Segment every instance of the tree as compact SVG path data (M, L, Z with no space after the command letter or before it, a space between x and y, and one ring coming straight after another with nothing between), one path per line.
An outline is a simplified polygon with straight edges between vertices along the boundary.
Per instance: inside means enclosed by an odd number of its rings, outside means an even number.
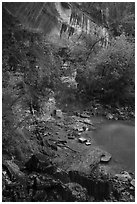
M7 115L9 114L13 115L12 108L20 103L25 108L29 108L31 113L33 114L33 109L40 111L40 103L43 97L48 100L50 90L55 90L59 86L60 80L60 59L56 55L57 49L49 43L47 45L40 34L31 32L23 28L17 18L13 17L3 6L3 71L3 100L4 108L3 115Z
M77 72L77 76L76 78L79 88L79 92L84 94L85 98L87 97L89 101L95 97L105 103L109 103L113 105L119 104L123 106L127 104L130 105L134 105L134 85L135 81L134 77L135 73L134 67L135 67L134 57L135 51L134 43L128 41L124 35L112 40L111 45L105 48L101 48L95 56L90 58L89 62L83 67L81 72Z

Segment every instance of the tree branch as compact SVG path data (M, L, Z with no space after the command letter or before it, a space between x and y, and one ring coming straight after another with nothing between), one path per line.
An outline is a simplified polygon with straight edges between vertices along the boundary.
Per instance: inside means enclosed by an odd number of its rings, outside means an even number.
M101 37L101 38L94 43L90 49L86 59L86 61L89 59L91 52L97 43L101 41L103 39L105 39Z

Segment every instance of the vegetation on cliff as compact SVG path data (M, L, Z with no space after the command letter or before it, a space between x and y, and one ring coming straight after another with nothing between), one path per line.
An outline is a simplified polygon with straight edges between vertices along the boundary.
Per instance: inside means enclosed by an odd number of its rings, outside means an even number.
M32 2L20 3L9 3L3 3L2 10L2 96L2 121L3 171L3 201L70 201L69 198L73 201L89 201L85 187L78 186L73 183L62 184L48 174L50 170L59 171L52 161L59 146L50 141L52 135L57 136L56 128L69 129L69 117L58 121L58 117L62 119L62 112L58 108L67 113L75 111L75 106L82 107L91 115L105 116L109 119L121 120L134 119L135 93L135 29L134 20L135 14L134 7L134 3L94 3L90 2L82 3L61 3L62 8L65 12L69 10L69 21L65 21L55 3ZM33 165L37 164L36 173L29 169L30 165L28 163L29 158ZM39 181L45 184L44 190L36 189L36 182L38 186ZM40 158L35 155L40 153L48 163L45 164ZM61 197L58 188L68 197ZM76 152L75 148L70 148L69 151ZM61 143L66 149L70 146ZM45 165L43 170L38 167ZM39 194L45 196L40 199ZM47 136L49 139L42 139ZM64 171L60 173L64 176ZM26 183L22 183L24 178ZM42 177L44 172L46 176ZM75 191L76 188L80 189Z

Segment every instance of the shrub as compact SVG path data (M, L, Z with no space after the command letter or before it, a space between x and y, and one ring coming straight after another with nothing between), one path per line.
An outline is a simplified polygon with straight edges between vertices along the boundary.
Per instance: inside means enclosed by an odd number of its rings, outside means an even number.
M78 87L81 87L79 91L83 91L86 97L87 96L90 101L92 97L96 97L102 100L106 103L118 104L121 103L121 104L126 103L134 103L134 85L135 79L134 81L135 67L134 57L135 51L134 44L130 42L127 41L125 36L121 34L121 36L117 38L112 40L111 44L106 48L102 48L94 58L95 59L91 59L90 63L86 67L86 73L84 70L84 75L78 72L76 78L78 85L79 83Z

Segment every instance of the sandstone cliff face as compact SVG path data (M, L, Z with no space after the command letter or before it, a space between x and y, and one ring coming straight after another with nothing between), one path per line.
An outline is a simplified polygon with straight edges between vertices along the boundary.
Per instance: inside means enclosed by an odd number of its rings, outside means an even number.
M60 17L62 20L63 21L67 23L69 23L71 14L71 9L66 9L62 7L60 2L55 2L55 6L60 16Z
M51 30L58 25L58 19L59 15L57 10L56 9L55 3L51 3L47 2L48 3L40 2L21 2L15 3L17 2L13 2L11 3L4 3L3 5L9 13L13 16L18 18L23 26L28 30L32 31L33 32L42 32L45 34L50 33Z

